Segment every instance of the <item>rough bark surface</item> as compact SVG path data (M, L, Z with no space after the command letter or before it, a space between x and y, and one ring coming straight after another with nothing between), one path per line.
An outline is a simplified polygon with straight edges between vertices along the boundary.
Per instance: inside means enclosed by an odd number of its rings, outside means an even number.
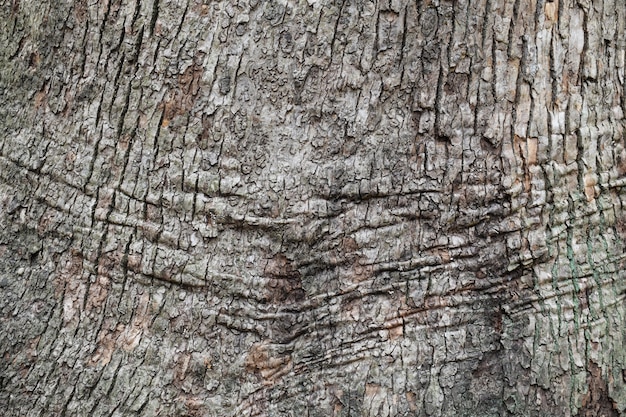
M617 416L626 409L626 257L626 160L624 120L625 3L618 0L379 0L220 0L117 0L89 1L0 0L0 408L5 416L404 416Z

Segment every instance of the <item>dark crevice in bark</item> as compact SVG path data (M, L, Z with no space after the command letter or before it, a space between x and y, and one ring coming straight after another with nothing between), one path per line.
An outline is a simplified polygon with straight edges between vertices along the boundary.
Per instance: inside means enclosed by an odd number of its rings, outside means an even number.
M156 25L158 19L159 11L159 0L153 0L153 6L150 20L149 29L149 36L153 36Z

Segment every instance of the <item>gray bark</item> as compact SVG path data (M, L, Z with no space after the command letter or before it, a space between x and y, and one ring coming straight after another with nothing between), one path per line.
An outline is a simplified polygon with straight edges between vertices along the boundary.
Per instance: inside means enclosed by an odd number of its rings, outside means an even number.
M99 1L0 0L0 406L6 416L405 416L617 416L626 409L625 212L626 192L625 95L626 5L615 0L417 0L239 0L113 0Z

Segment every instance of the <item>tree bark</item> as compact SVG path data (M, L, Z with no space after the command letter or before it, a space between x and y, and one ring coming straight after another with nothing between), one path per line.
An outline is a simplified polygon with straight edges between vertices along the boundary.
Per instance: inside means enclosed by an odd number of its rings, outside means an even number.
M626 5L616 0L379 0L110 0L98 1L0 0L0 406L6 416L616 416L626 411L626 222L625 41Z

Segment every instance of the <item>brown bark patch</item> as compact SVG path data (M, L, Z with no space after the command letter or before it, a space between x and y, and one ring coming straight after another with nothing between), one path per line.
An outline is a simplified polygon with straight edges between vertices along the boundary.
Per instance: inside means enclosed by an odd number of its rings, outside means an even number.
M341 246L336 250L332 252L333 259L339 264L345 262L347 267L342 270L346 279L354 283L365 281L373 277L373 266L367 264L367 260L359 253L360 247L357 241L352 237L344 237L341 242Z
M267 262L264 271L264 276L268 278L265 296L267 301L272 303L289 304L301 301L305 298L305 293L302 287L302 283L300 274L289 259L284 254L277 254Z
M27 344L28 347L25 353L27 358L30 362L34 362L37 358L38 354L38 350L37 349L41 336L37 336L29 341Z
M88 16L88 9L87 2L85 1L75 1L74 4L74 14L78 22L83 23L87 20Z
M359 259L353 264L351 273L353 282L362 282L372 278L373 276L373 265L363 265Z
M90 311L94 309L98 309L102 307L106 301L108 295L110 283L109 278L100 274L96 278L94 283L89 287L85 309L86 311Z
M326 390L328 394L331 398L331 402L333 406L333 412L332 416L336 417L341 415L344 405L344 391L336 385L327 385Z
M407 392L406 394L406 398L409 408L413 412L417 410L417 397L415 393L413 392Z
M441 260L441 263L449 263L451 260L450 251L444 248L440 248L433 251L434 255L439 256Z
M544 8L545 14L547 19L552 22L556 22L558 19L558 5L559 5L558 1L553 1L551 2L546 2Z
M142 259L142 258L141 254L132 254L127 257L127 268L132 271L136 273L141 273Z
M376 384L366 384L365 391L365 397L368 398L372 397L378 394L380 390L380 385Z
M89 362L92 366L98 364L104 366L110 362L113 354L116 350L122 349L127 352L134 350L139 344L143 335L150 325L152 317L150 313L151 306L149 293L144 292L138 300L132 322L127 324L121 323L115 324L111 319L107 319L102 327L103 329L98 336L97 343L97 347Z
M89 364L93 366L98 365L105 366L109 363L116 348L117 341L121 334L125 329L125 325L119 323L112 331L104 330L98 335L97 347L93 355L89 361Z
M47 94L44 90L40 90L42 91L37 92L34 97L34 105L36 109L39 109L43 107L47 104Z
M175 380L183 381L187 372L189 365L190 360L192 355L186 353L182 353L176 361L176 365L174 370Z
M207 411L205 406L205 402L197 396L184 396L182 398L184 402L186 410L186 416L191 417L202 417L207 415Z
M527 141L527 154L526 156L528 165L535 165L537 162L538 138L528 138Z
M258 376L264 385L269 386L273 385L291 370L293 366L292 358L290 354L276 354L270 350L270 346L268 342L260 342L252 345L245 362L245 368L247 372L253 373Z
M391 327L388 330L388 334L389 340L395 341L396 340L404 336L404 326L401 321L399 324L395 324Z
M355 239L351 237L346 237L342 239L342 245L344 249L347 253L351 253L356 252L359 248L359 246Z
M497 334L502 334L503 324L503 316L502 311L499 311L494 314L493 325L494 323L494 329Z
M596 195L596 186L597 182L594 176L590 175L585 175L584 178L584 191L588 202L590 202L595 199Z
M615 404L608 394L608 388L607 383L602 376L601 368L595 363L590 361L588 367L588 374L587 378L588 392L583 396L581 408L576 416L581 417L617 417L619 414L615 408Z
M188 95L196 96L200 88L199 84L203 73L203 67L195 63L188 67L179 78L179 82L181 90Z
M273 258L269 260L266 266L264 271L266 276L277 278L283 278L287 279L292 278L299 278L300 276L299 272L294 268L292 262L283 254L276 254Z
M191 64L179 77L177 87L170 91L169 96L161 105L164 111L162 123L162 127L167 127L172 119L177 116L183 115L192 109L200 89L200 83L204 69L199 64Z

